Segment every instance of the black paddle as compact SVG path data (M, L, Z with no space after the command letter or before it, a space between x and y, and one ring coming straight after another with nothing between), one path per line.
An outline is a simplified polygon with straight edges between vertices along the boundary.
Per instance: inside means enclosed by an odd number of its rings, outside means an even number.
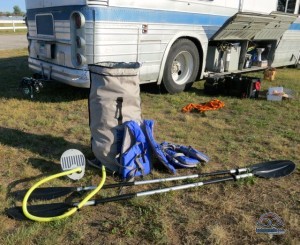
M276 160L274 161L270 161L264 162L249 166L246 168L242 168L227 170L222 170L209 173L198 174L183 176L178 176L167 178L140 181L128 182L120 182L120 183L104 185L103 189L119 187L130 186L144 185L149 184L159 183L171 181L183 180L204 177L221 175L228 174L239 174L247 172L252 172L255 168L266 167L269 165L280 164L284 162L290 162L287 160ZM92 190L96 188L95 186L90 186L86 187L51 187L39 188L35 189L31 195L29 200L50 200L64 196L69 194L73 192L79 192ZM28 190L21 190L11 193L11 194L15 199L19 200L23 200L24 197Z
M264 178L277 178L286 176L292 173L295 169L295 164L291 161L286 160L284 161L277 161L272 164L263 164L257 165L253 169L251 173L240 174L222 178L212 179L201 182L194 183L181 185L165 188L133 193L95 200L92 200L86 203L85 206L97 205L98 204L116 201L131 199L136 197L152 195L156 194L185 189L211 184L228 181L236 180L253 176ZM51 204L45 204L28 206L28 211L33 215L41 217L51 217L61 215L67 211L71 208L78 205L78 203L55 203ZM14 207L6 210L7 215L12 218L19 220L25 220L27 219L24 215L21 207Z

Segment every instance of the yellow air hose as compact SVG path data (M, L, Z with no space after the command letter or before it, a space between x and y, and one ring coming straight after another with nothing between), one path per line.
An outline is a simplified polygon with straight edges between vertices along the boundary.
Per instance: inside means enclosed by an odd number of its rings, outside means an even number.
M106 167L102 166L102 177L101 181L95 190L94 190L81 201L77 206L72 208L68 211L61 215L52 217L40 217L30 214L27 208L27 203L30 196L33 191L41 185L53 179L72 174L73 173L82 171L81 167L78 167L71 170L65 171L65 172L53 175L41 180L31 187L27 192L23 200L22 207L23 212L26 217L31 220L41 222L48 222L63 219L70 216L76 212L78 210L84 206L84 204L88 202L96 193L100 191L104 184L106 179L106 173L105 168Z

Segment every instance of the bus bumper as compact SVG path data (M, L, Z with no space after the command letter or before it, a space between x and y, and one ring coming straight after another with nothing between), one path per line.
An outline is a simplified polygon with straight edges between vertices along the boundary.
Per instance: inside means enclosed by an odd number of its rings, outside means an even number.
M89 88L90 86L90 80L88 68L86 67L79 69L70 68L53 64L54 63L50 63L37 59L36 59L29 57L28 60L29 67L33 72L41 74L45 74L43 75L50 80L50 79L65 83L72 86L85 88Z

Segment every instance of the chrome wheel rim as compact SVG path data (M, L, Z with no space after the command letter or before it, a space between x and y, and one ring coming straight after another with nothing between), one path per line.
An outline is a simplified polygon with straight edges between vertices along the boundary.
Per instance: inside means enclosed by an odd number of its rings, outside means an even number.
M193 71L194 65L193 57L192 57L191 53L190 53L186 51L182 51L175 57L172 63L172 78L174 82L178 85L185 85L191 76Z

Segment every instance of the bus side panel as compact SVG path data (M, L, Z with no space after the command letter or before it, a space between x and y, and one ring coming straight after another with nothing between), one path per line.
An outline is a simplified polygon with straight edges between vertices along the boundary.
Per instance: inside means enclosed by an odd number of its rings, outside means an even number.
M203 45L207 46L208 40L231 15L233 10L227 9L228 16L203 14L199 13L187 13L172 11L168 11L126 8L111 8L95 7L95 16L94 31L92 27L93 23L87 23L90 28L86 31L88 40L93 39L94 43L93 55L91 52L87 53L88 60L93 60L94 63L106 61L121 61L128 62L137 61L143 64L140 70L140 78L142 82L156 82L163 67L163 63L162 59L166 53L167 47L175 41L174 38L185 37L183 38L193 37L197 39L200 43L204 41Z
M291 25L290 29L286 31L279 42L278 46L275 52L274 63L273 61L272 66L276 67L277 66L284 66L296 64L297 59L299 58L300 52L300 17L298 17L297 21Z
M143 25L136 23L129 24L115 23L107 23L95 22L94 52L95 50L94 56L87 52L87 56L89 60L93 59L95 63L105 61L113 61L117 62L121 61L126 62L139 61L142 65L140 72L140 78L143 83L156 81L161 67L162 59L168 44L173 41L174 37L179 38L186 35L189 36L197 36L197 39L202 40L207 43L207 32L201 27L195 27L178 25L150 24L143 27ZM213 30L207 31L212 33L215 31ZM92 35L92 30L88 32ZM147 30L147 34L143 33Z
M252 0L250 1L243 1L241 10L244 12L248 12L263 13L269 14L270 13L277 10L277 4L278 0Z

